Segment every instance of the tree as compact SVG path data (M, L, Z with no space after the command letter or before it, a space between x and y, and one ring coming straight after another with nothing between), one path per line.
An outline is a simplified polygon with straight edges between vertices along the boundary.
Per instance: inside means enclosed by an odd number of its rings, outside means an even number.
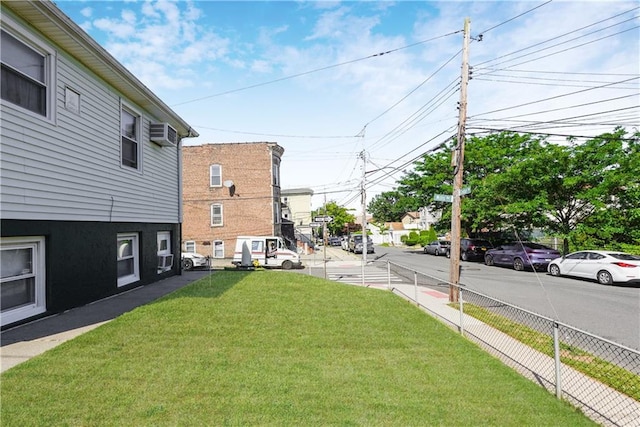
M403 215L408 212L417 210L417 206L413 198L405 196L400 192L396 190L385 192L374 196L367 207L367 211L373 216L377 222L397 222L401 221Z
M491 180L488 187L492 193L499 195L505 216L512 226L527 224L545 229L550 233L562 236L564 253L569 252L569 243L572 239L578 247L590 247L597 246L614 237L623 240L629 240L624 234L637 210L638 181L637 140L624 138L625 132L619 129L612 133L604 134L580 144L570 139L568 145L541 144L532 152ZM632 218L623 218L630 213Z
M334 201L330 201L320 208L316 210L312 211L312 218L319 216L331 216L334 221L327 223L327 229L330 235L339 235L346 224L355 222L356 218L353 214L348 213L347 208L340 206Z
M461 220L462 234L473 235L485 230L525 236L537 227L564 238L564 250L569 251L569 241L578 248L628 245L640 249L640 163L639 132L628 138L622 128L579 143L570 138L565 146L547 142L545 138L506 132L470 138L465 146L464 182L472 191L463 198ZM443 214L438 229L448 228L451 220L451 204L433 201L433 194L451 194L453 173L448 152L436 152L424 156L399 182L398 192L404 197L412 199L417 206L426 206L432 210L442 209Z

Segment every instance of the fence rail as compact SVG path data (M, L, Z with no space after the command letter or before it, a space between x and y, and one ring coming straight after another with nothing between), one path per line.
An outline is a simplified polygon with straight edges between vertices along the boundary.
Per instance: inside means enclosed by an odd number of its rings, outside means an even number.
M452 286L458 291L459 302L448 306L446 312L432 313L506 364L561 398L570 402L595 421L606 426L640 426L640 352L610 341L579 329L461 286ZM414 285L412 290L408 286L401 287L388 282L389 289L421 306L418 288L428 287L448 294L452 285L443 280L388 261L387 266L388 276L395 275Z

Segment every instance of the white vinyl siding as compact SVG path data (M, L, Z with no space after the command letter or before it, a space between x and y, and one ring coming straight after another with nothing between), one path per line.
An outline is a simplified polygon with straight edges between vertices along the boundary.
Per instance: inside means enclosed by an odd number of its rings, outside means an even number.
M140 137L140 158L144 160L141 170L121 166L120 139L120 116L121 96L93 74L60 52L57 57L57 84L54 96L60 106L57 110L57 127L32 113L6 102L2 103L0 130L2 137L0 148L0 201L5 219L80 221L137 222L180 223L178 147L161 147L149 141L149 123L158 121L141 110ZM64 108L66 86L70 86L82 98L79 113Z
M0 298L2 305L2 325L13 323L42 313L46 312L45 275L45 237L37 237L5 238L1 239L1 250L0 259L1 263Z

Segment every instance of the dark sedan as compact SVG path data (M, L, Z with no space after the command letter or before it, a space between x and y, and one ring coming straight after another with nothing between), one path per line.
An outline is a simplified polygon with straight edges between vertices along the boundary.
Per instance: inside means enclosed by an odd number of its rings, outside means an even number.
M489 266L506 266L511 267L515 270L520 271L527 269L542 271L546 271L550 261L561 256L560 252L550 247L538 243L530 242L513 242L501 245L493 249L488 250L485 255L485 264Z

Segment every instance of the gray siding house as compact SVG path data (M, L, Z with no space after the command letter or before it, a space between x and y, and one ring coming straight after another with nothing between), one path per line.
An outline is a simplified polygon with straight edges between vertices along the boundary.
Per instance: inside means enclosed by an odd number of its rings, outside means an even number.
M181 207L181 139L199 135L183 120L52 3L48 1L1 2L0 200L1 324L3 328L84 304L180 273Z

